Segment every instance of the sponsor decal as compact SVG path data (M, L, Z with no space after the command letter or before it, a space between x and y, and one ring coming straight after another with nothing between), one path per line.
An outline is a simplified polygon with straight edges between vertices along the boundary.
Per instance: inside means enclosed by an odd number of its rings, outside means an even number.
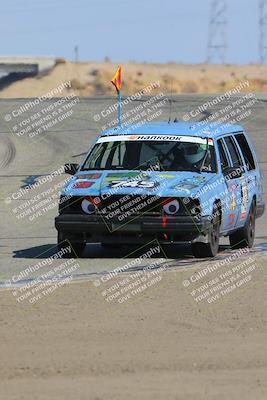
M98 179L103 175L100 173L89 173L91 174L78 175L77 178L78 179Z
M97 141L97 143L101 143L121 141L165 141L184 142L197 143L202 144L206 144L207 140L199 137L191 136L166 135L119 135L115 136L104 136L100 137ZM213 140L209 139L208 143L213 146L214 144Z
M127 180L114 180L108 184L109 187L114 188L138 188L149 189L153 189L159 186L159 182L154 181L138 180L129 181Z
M190 193L191 191L192 190L198 187L198 185L190 184L191 183L187 183L183 184L179 184L174 186L173 189L181 191L186 191L184 192Z
M204 177L197 177L195 176L191 178L184 179L180 182L172 187L174 189L189 192L194 189L197 188L204 183L203 180L207 179Z
M143 172L137 171L139 172L135 172L115 173L108 173L106 179L111 180L109 179L120 178L137 178L141 176L143 180L146 179L150 179L154 177L156 178L165 179L173 179L177 178L177 176L173 174L162 172L158 172L152 176L147 173L146 171L141 171Z
M134 178L140 175L140 172L127 172L123 173L108 173L107 178Z
M230 214L229 217L229 223L230 225L234 225L236 216L234 215L236 214Z
M241 220L242 220L246 219L247 215L248 201L249 200L248 195L248 188L247 183L243 180L241 183L241 195L242 199L241 206Z
M236 208L236 204L234 190L232 193L232 199L231 210L235 210Z
M94 183L95 182L83 181L78 181L80 182L76 182L72 187L74 189L80 189L87 188L91 187Z
M235 191L237 190L238 186L237 184L230 184L228 187L228 188L231 193L232 197L231 208L230 208L232 211L236 209L236 202Z
M157 177L161 178L172 179L176 178L176 176L172 174L164 173L165 174L161 173L157 173Z

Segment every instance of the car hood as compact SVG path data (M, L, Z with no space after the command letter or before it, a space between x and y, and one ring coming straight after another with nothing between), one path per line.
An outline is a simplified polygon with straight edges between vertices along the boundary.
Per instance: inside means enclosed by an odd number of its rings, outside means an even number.
M99 171L85 171L77 172L66 185L63 191L63 195L88 196L117 195L137 194L142 195L156 195L162 197L189 197L196 196L199 190L216 177L216 173L206 173L166 171L135 171L129 170L117 171L111 170Z

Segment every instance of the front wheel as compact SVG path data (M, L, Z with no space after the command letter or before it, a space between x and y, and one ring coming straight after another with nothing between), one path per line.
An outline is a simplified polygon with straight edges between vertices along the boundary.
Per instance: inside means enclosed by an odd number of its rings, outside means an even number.
M237 249L246 247L251 248L253 247L255 235L255 231L256 211L256 207L255 202L253 202L250 208L249 214L245 225L243 228L239 229L235 232L233 234L229 235L230 243L232 249Z
M113 250L113 249L117 249L121 247L121 245L117 243L108 243L102 242L101 245L104 249Z
M219 243L220 221L220 217L219 212L217 207L214 207L213 212L213 216L210 228L208 235L208 243L197 242L191 244L191 247L193 255L198 258L214 257L217 255L219 248Z
M86 246L86 242L73 242L68 239L63 233L62 231L58 231L57 246L58 252L62 252L62 258L64 258L81 257L84 251Z

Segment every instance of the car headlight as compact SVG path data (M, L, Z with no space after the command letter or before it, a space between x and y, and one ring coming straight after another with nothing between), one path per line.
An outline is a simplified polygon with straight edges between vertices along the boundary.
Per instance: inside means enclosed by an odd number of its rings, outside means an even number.
M94 203L90 200L87 198L85 198L82 202L81 204L82 208L83 211L88 214L92 214L95 213L96 208Z
M174 199L167 202L163 205L163 210L164 210L166 214L173 215L177 214L179 210L180 207L179 202L177 199Z

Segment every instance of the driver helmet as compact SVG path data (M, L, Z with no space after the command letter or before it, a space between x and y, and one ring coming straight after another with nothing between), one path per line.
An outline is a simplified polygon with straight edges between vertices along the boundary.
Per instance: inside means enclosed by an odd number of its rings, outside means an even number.
M193 164L197 163L202 160L205 154L206 145L203 146L196 143L189 143L184 145L184 156L185 160L191 164Z

